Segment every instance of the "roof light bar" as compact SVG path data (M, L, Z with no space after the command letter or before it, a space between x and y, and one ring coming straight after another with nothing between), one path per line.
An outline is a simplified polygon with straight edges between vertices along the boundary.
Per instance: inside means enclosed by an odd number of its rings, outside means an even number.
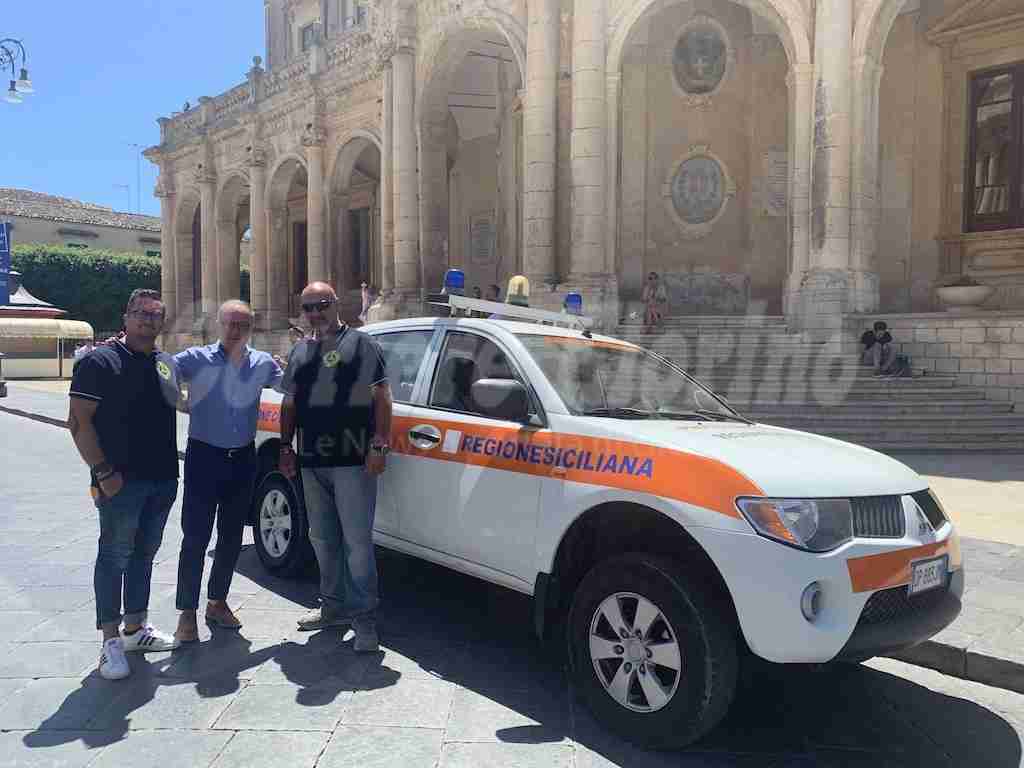
M450 294L439 294L427 296L427 303L447 307L454 311L459 310L466 312L474 311L487 315L495 314L509 320L519 320L544 324L562 325L583 330L591 328L594 324L593 318L585 316L519 306L512 304L485 300Z

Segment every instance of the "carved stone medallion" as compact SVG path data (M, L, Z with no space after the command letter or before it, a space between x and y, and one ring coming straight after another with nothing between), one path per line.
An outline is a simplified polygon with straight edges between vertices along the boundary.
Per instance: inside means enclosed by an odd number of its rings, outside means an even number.
M710 103L711 96L718 91L733 65L735 56L723 26L707 14L697 14L682 27L671 50L670 63L674 83L689 105L698 108L706 108Z
M684 237L699 238L707 235L725 210L729 199L735 195L736 188L722 161L712 153L707 145L693 145L684 156L677 161L663 187L663 195L670 211L682 230Z

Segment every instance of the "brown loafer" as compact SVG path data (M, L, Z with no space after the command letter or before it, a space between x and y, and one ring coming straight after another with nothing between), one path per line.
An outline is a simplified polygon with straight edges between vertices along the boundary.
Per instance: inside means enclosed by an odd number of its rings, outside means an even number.
M232 629L237 629L243 626L241 622L226 604L217 608L207 607L205 617L207 622L221 628Z
M180 617L177 628L174 634L175 639L183 643L190 643L198 640L198 627L193 612L191 621L184 614Z

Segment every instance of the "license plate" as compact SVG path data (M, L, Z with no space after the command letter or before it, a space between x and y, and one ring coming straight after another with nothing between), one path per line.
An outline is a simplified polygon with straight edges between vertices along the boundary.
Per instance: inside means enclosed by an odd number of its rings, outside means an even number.
M908 589L908 595L915 595L944 585L948 571L948 554L943 556L926 560L915 561L911 565L911 579Z

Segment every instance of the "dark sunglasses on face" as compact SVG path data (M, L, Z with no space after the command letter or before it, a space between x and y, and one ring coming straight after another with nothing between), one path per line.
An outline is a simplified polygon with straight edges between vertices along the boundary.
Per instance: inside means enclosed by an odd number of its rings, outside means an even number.
M138 310L133 310L126 313L130 316L132 316L142 321L146 321L154 323L162 322L164 316L163 312L150 312Z
M326 311L329 307L335 303L334 300L328 299L322 299L314 303L304 303L301 305L304 312L309 313L316 311L322 312Z

